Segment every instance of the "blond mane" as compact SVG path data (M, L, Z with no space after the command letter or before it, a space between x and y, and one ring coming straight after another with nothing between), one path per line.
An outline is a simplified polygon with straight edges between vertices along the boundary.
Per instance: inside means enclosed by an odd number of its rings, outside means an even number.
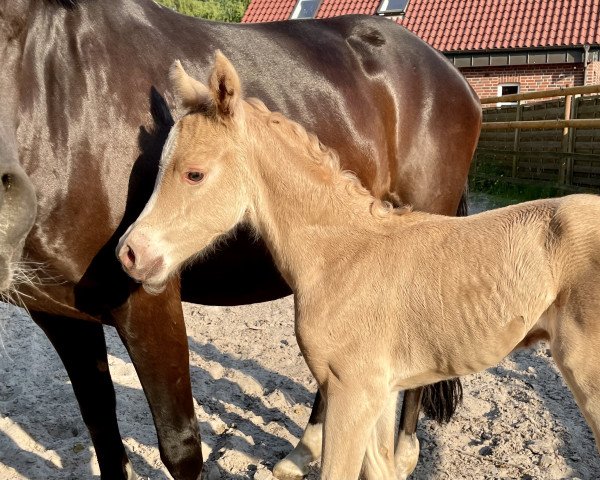
M339 156L335 150L323 144L316 135L307 131L303 126L280 113L270 111L262 101L256 98L249 98L245 100L259 119L271 129L275 124L284 135L289 134L294 136L306 149L309 154L309 158L313 160L315 165L324 171L324 181L333 184L341 184L349 195L371 200L370 211L373 216L381 218L387 217L392 214L401 215L412 211L412 207L405 205L395 207L389 202L374 197L362 184L354 172L342 169Z

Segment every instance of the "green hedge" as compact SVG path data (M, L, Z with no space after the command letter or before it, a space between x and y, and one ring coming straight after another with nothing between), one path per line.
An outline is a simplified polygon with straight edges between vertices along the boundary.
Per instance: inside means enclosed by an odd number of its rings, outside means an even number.
M247 7L251 0L157 0L160 4L186 15L228 22L240 22Z

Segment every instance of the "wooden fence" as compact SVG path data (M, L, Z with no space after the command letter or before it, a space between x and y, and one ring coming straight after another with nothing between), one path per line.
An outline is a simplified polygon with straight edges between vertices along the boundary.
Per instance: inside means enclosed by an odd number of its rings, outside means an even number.
M512 181L542 182L564 187L600 190L600 94L600 85L587 86L482 99L484 124L470 174L476 177L501 178ZM517 105L505 105L489 108L484 107L501 101L516 101ZM560 97L555 99L530 103L524 101L550 97Z

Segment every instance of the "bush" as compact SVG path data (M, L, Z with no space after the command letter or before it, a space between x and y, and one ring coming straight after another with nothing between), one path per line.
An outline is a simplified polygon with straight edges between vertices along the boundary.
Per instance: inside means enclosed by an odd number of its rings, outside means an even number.
M157 0L160 4L186 15L214 20L230 22L240 22L247 7L251 0Z

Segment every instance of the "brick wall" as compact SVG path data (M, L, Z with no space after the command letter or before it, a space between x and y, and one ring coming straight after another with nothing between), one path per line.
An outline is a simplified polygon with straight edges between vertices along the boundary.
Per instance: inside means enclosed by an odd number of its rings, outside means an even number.
M585 84L587 85L596 84L600 84L600 60L595 62L588 63L588 67L586 73L586 79Z
M460 70L476 92L481 98L498 96L498 84L509 83L517 83L520 87L520 93L564 87L583 85L584 77L583 63L574 64L557 64L492 67L473 67L461 68ZM593 62L599 64L594 71L588 67L587 76L596 75L600 81L600 62Z

